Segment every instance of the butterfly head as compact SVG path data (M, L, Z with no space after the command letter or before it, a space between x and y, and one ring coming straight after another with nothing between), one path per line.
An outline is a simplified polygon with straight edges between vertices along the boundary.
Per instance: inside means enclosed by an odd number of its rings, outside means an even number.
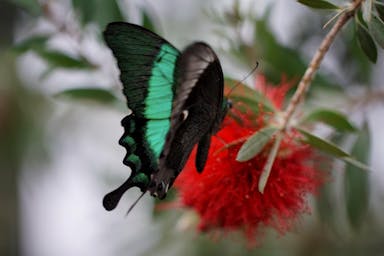
M223 101L222 112L224 113L224 117L225 115L228 111L228 110L232 108L233 104L231 100L228 98L224 98Z
M232 102L230 99L226 98L224 98L222 104L221 110L219 112L216 120L213 127L212 132L213 134L217 133L220 129L222 123L228 111L228 110L232 108Z

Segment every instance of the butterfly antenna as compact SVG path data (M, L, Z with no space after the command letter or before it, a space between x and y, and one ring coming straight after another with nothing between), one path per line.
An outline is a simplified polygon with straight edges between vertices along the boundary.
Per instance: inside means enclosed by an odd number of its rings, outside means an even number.
M130 207L127 212L126 211L125 217L128 216L128 215L140 200L145 194L146 192L145 190L136 200Z
M234 89L247 79L249 76L253 74L258 67L259 66L259 62L256 62L256 64L248 74L240 81L239 81L232 87L227 95L228 98L230 95L234 90Z

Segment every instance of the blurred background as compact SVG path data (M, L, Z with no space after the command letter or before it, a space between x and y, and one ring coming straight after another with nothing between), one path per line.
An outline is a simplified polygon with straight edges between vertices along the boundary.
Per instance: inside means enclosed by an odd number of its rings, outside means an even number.
M241 235L225 236L217 240L215 234L197 234L191 213L178 209L154 211L154 199L145 196L128 217L124 217L126 210L140 193L134 189L125 195L118 208L112 212L105 211L101 203L103 196L128 176L129 171L122 163L125 151L117 142L123 131L119 122L128 112L121 94L117 67L110 51L103 42L101 34L108 22L123 20L139 24L157 32L180 49L192 41L201 40L208 42L217 52L221 60L226 78L240 80L259 62L258 74L264 75L269 82L277 84L282 80L298 82L308 63L329 28L321 28L333 16L330 12L312 10L294 1L278 0L199 0L191 1L169 0L1 0L0 5L0 194L1 201L0 222L0 255L47 256L91 255L95 256L114 255L352 255L384 255L384 150L383 119L384 85L384 55L380 51L375 65L367 59L357 44L352 23L344 28L329 51L314 82L304 109L310 109L316 106L327 106L343 111L363 130L358 134L331 133L324 128L318 131L353 153L356 158L371 165L373 170L369 175L335 160L332 171L333 177L317 198L309 198L312 206L311 214L302 217L295 230L283 236L266 230L265 241L255 248L249 248ZM245 81L252 87L255 80L251 77Z

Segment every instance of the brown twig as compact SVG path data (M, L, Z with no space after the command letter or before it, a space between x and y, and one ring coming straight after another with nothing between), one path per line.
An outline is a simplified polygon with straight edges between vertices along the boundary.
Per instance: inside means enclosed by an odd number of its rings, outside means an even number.
M356 11L360 6L364 0L354 0L349 7L344 10L324 39L313 57L298 86L283 114L283 118L279 134L281 138L286 131L288 130L290 122L295 111L303 100L304 96L310 85L325 55L328 51L335 38L338 33L351 17L353 17ZM263 193L265 187L275 159L280 146L281 140L276 139L273 145L274 151L270 152L267 159L267 163L261 175L262 178L259 181L258 188L261 193Z
M336 22L326 36L320 45L317 51L313 57L298 86L296 90L284 112L284 116L282 124L282 130L284 131L289 127L289 122L298 106L302 101L306 92L308 89L325 55L329 49L335 38L338 33L351 17L353 17L355 12L360 6L363 0L355 0L350 7L346 10L340 16Z

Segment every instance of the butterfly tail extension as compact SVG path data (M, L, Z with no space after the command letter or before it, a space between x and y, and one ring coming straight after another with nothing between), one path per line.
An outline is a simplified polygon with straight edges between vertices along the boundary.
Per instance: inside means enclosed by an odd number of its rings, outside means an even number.
M140 153L143 149L138 144L138 137L140 140L141 136L142 125L134 115L129 115L124 118L121 123L124 128L124 133L120 139L118 143L126 149L126 154L122 162L131 169L131 173L128 179L120 186L116 189L106 195L103 200L103 205L106 210L110 211L114 209L117 205L124 193L128 190L133 187L138 187L142 192L146 191L149 181L149 175L150 167L147 160L142 160L143 158Z
M104 208L108 211L113 211L111 210L115 209L124 193L135 185L133 181L132 176L130 176L123 184L116 189L109 193L104 196L103 200L103 204Z

